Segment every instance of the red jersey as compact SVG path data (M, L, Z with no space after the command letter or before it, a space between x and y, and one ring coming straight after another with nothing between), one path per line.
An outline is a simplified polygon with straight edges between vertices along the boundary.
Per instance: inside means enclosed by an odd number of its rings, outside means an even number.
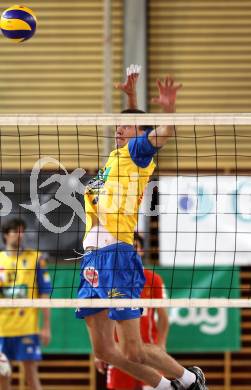
M143 289L141 293L141 297L139 298L148 299L154 298L159 299L166 298L166 295L164 283L161 277L157 273L153 271L148 269L144 269L144 274L146 281ZM143 342L148 343L152 343L156 344L158 339L158 332L156 324L155 316L156 308L144 308L142 314L140 318L140 322L141 334ZM115 341L118 341L116 330L115 331Z
M155 272L151 270L145 269L144 273L146 280L145 285L143 289L141 294L141 298L149 299L153 298L157 298L161 299L166 297L164 284L162 278ZM156 309L152 308L145 308L142 315L140 319L141 330L142 340L146 343L157 343L157 337L158 339L157 330L155 315Z

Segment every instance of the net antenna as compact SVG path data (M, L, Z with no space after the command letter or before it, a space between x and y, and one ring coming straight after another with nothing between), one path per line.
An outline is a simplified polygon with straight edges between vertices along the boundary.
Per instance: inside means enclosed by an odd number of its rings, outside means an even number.
M111 24L112 19L111 14L111 0L104 0L104 71L103 75L104 81L104 97L103 104L105 113L110 113L113 111L112 98L113 89L112 82L113 78L112 59L112 28ZM104 129L105 142L104 143L104 155L103 162L105 162L106 156L110 156L109 155L112 149L112 144L111 129L108 124Z
M19 170L20 175L32 169L32 165L37 159L49 155L53 158L59 158L61 164L71 171L80 167L85 169L91 166L93 171L97 170L97 161L106 154L95 141L97 136L104 141L107 136L103 131L106 126L133 125L147 125L152 126L175 125L175 136L158 154L161 196L169 198L171 209L159 207L160 212L158 224L160 240L159 257L162 273L166 274L168 299L74 299L74 294L69 297L55 298L53 293L50 299L40 299L8 298L0 299L0 307L149 307L251 307L250 287L239 285L239 270L251 264L251 231L250 204L251 190L250 141L251 113L219 114L134 114L32 115L0 116L1 160L1 171L2 177L9 170L17 168L16 161L20 161ZM218 272L223 270L227 272L227 283L223 286L218 286L215 282ZM78 288L78 279L72 280L71 287L60 285L60 277L53 290L70 288L71 293ZM230 231L222 231L219 227L223 220L229 218L233 221ZM201 209L202 205L207 207L205 195L217 200L217 207ZM205 217L209 215L214 223L214 230L206 229ZM179 284L179 274L189 274L185 287ZM206 193L203 184L215 182L213 189ZM207 282L200 284L199 274L209 274ZM161 218L167 221L173 220L177 229L173 230L173 224L162 225ZM194 184L191 191L182 192L187 182ZM64 262L56 262L60 270L66 266ZM189 217L194 221L189 230ZM194 243L190 246L183 246L184 242ZM228 203L232 210L223 207ZM2 289L2 282L0 277L0 294ZM35 141L31 149L31 138ZM170 188L176 188L176 192L171 192ZM203 293L198 297L199 289ZM90 139L95 140L90 146ZM156 273L160 269L155 267ZM168 184L165 188L165 179Z

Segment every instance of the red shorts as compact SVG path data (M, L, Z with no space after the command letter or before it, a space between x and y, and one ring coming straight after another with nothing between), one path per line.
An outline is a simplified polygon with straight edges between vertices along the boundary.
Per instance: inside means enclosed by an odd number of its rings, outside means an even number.
M107 388L109 389L113 389L120 390L118 389L134 390L138 390L142 388L143 384L142 382L113 366L109 366L107 372Z

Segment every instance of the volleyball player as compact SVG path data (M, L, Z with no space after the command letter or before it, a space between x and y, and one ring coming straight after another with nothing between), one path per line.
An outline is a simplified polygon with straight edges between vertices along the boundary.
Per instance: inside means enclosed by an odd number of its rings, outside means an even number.
M42 255L36 250L26 249L23 246L23 241L26 224L22 219L15 218L8 221L2 225L2 238L5 245L5 251L0 252L0 298L36 298L40 297L47 298L51 291L51 285L49 275L46 266L46 262ZM25 378L30 390L41 390L42 388L39 380L36 362L41 359L40 339L46 346L49 342L51 337L50 328L50 314L49 309L42 309L43 315L43 326L40 332L38 325L38 309L30 307L31 308L5 308L0 310L0 352L4 353L10 361L13 360L22 362L24 369ZM1 390L11 390L10 378L5 376L0 376Z
M133 248L133 238L139 206L147 183L155 167L153 158L160 148L165 145L174 134L173 126L161 126L156 129L139 126L121 126L116 127L115 136L116 148L111 153L105 166L87 186L85 193L86 231L83 244L86 252L81 263L81 278L78 294L78 298L139 298L145 283L143 268L141 259ZM144 344L141 339L140 328L140 317L142 312L141 308L130 308L79 308L76 312L76 316L81 319L85 319L89 331L95 356L100 359L124 371L145 383L158 390L186 389L193 390L206 390L204 374L197 366L186 369L159 347L152 344ZM159 96L153 100L161 107L166 114L175 112L176 95L182 85L176 83L172 77L166 76L163 81L157 80ZM123 84L123 90L127 93L127 85L132 86L131 90L136 94L136 84L138 76L134 72L127 77L127 81ZM118 348L114 339L115 322L119 340L123 340L123 352ZM136 107L129 112L139 112ZM132 100L132 96L128 96L128 100ZM172 381L167 378L177 378Z

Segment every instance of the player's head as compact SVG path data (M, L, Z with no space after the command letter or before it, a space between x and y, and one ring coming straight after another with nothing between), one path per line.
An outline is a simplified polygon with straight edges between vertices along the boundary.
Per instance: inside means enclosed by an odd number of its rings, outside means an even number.
M26 230L26 225L25 221L20 218L14 218L5 222L2 226L2 237L3 241L6 246L14 249L18 249L22 242L24 234L25 228Z
M120 148L124 146L128 143L131 138L137 137L143 135L147 128L148 129L150 128L143 125L142 126L128 125L119 125L121 126L117 126L115 133L115 143L117 148ZM135 109L127 109L120 112L123 114L144 114L145 112L141 110Z
M144 242L143 237L136 232L134 234L134 246L137 252L137 254L141 256L142 258L144 255Z

